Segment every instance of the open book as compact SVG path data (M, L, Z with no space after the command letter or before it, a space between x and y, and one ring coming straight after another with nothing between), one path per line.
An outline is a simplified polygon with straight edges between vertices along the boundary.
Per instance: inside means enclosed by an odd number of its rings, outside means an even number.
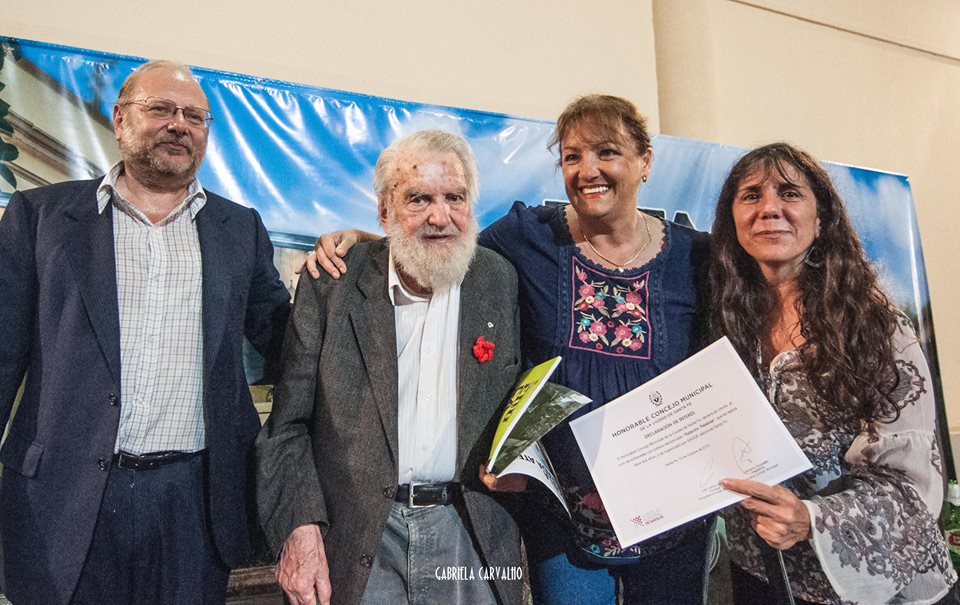
M539 439L573 413L591 400L574 390L549 382L549 378L560 362L561 357L555 357L536 366L521 375L511 393L509 401L496 430L487 466L490 473L498 476L519 473L535 478L551 490L569 513L569 508L547 454L539 443Z

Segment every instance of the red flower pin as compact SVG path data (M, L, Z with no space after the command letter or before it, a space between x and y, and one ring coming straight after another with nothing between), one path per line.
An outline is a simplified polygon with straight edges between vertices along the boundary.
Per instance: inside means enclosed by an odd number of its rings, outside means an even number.
M473 353L479 363L485 363L493 358L493 352L495 347L495 343L486 340L483 336L479 336L473 346Z

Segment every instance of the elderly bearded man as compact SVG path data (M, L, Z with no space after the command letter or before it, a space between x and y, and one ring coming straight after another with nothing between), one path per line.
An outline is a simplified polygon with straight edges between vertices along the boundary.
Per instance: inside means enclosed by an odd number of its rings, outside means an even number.
M204 190L195 178L207 145L210 114L206 97L185 65L155 60L136 69L123 84L112 117L122 159L101 179L63 183L14 194L0 223L0 292L0 426L6 424L17 389L26 373L24 395L0 454L4 466L0 502L7 596L15 603L223 603L228 572L246 557L245 457L260 427L241 365L244 334L264 354L280 346L290 299L272 263L273 249L257 213Z
M519 542L515 524L500 503L479 481L478 470L489 448L500 404L515 381L518 365L517 275L500 256L476 246L477 226L472 210L478 191L476 166L469 145L461 137L440 131L421 131L393 143L378 159L375 178L380 220L388 238L355 246L350 252L351 273L338 280L301 278L284 344L282 378L276 389L274 409L257 442L258 504L269 541L282 548L276 577L293 603L460 603L472 605L520 602L521 586L519 575ZM492 359L481 350L483 341L494 343Z

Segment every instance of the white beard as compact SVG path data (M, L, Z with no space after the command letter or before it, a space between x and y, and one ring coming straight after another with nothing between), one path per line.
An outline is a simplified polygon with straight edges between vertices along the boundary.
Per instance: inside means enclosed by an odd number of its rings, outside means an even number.
M475 254L479 229L476 221L471 213L464 232L460 232L453 223L443 230L424 222L413 235L407 236L397 224L393 208L388 206L385 230L387 234L394 260L401 271L416 281L418 285L431 291L442 291L462 281ZM429 243L422 240L426 235L456 235L456 240L452 243Z

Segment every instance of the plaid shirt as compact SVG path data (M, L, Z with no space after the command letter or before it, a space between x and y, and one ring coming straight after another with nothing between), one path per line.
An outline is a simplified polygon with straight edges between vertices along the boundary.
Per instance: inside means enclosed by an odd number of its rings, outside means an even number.
M117 162L103 179L97 194L99 213L112 207L120 333L121 375L121 414L115 450L138 454L166 451L196 451L205 448L203 400L202 266L195 217L206 202L206 196L196 178L190 185L185 199L163 220L155 224L118 192L116 182L123 170L122 162Z

